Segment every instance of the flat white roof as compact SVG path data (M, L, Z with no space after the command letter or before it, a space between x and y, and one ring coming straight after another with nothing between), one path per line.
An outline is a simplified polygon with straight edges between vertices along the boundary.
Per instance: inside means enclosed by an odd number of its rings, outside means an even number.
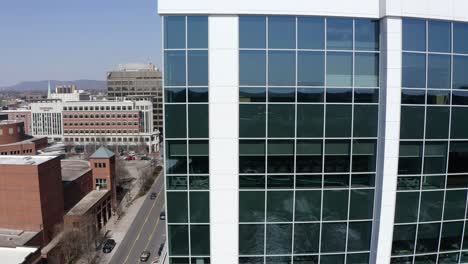
M38 250L38 248L30 247L18 247L14 248L0 247L0 254L2 261L2 263L9 264L14 264L23 263L28 256Z
M53 159L57 157L55 156L17 156L9 155L7 156L0 156L0 165L33 165L33 166L41 164L45 162Z

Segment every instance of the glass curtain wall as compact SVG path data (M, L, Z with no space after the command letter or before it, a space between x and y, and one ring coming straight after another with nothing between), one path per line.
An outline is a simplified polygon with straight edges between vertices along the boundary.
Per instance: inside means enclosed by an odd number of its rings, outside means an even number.
M209 138L208 123L208 18L204 16L165 16L164 21L164 72L165 128L164 132L165 140L165 156L167 199L168 248L170 257L170 263L185 264L203 264L210 263L209 191Z
M240 16L239 21L239 139L239 263L249 264L266 263L368 263L373 219L379 92L379 22L367 19L279 16Z
M400 142L395 220L391 263L468 263L468 243L465 239L466 206L468 179L468 24L429 20L403 19L402 88Z

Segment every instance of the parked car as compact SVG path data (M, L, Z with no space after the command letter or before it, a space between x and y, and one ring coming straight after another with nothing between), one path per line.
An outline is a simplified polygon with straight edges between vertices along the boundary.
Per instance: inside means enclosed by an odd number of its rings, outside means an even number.
M135 156L128 156L124 159L127 161L136 160Z
M152 200L156 199L157 195L157 193L156 192L152 192L150 196L151 201Z
M103 253L110 253L112 251L116 244L115 240L111 239L107 239L106 242L105 241L102 251L103 249Z
M151 157L145 156L143 156L139 159L144 160L149 160L147 161L152 160Z
M166 244L162 243L161 242L158 252L158 254L160 257L164 248L164 245Z
M164 211L160 213L160 220L165 220L166 219L165 212Z
M140 256L140 260L141 262L145 262L149 259L150 255L150 252L148 251L143 251Z

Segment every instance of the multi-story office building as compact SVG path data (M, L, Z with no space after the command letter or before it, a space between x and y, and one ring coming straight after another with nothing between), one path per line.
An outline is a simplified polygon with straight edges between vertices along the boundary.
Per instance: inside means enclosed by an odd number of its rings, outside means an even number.
M53 93L50 92L50 85L49 88L48 99L59 99L63 101L75 101L90 100L90 94L81 90L80 90L75 86L77 85L61 85L55 87L55 92Z
M169 263L379 263L468 263L468 236L466 231L468 174L468 74L468 1L417 0L293 1L212 1L160 0L159 11L163 18L164 86L166 153L167 219Z
M108 99L113 100L124 98L128 100L146 100L150 99L153 103L153 116L154 128L162 131L163 126L162 103L162 73L152 64L143 65L137 64L124 64L120 66L118 71L112 71L107 74Z
M130 101L126 100L116 101L74 101L46 100L30 104L32 115L32 136L47 136L51 141L67 143L73 146L80 150L89 145L93 146L102 145L112 145L117 151L130 150L135 150L143 146L150 152L159 151L159 133L153 129L153 119L152 102L148 101Z

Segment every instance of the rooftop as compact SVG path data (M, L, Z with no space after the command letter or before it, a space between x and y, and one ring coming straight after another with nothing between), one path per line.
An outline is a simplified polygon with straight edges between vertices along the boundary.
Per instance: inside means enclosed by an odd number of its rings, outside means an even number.
M22 246L25 244L38 234L38 232L20 230L6 229L0 229L0 247L13 247Z
M0 120L0 125L5 125L19 123L24 123L24 121L14 120Z
M34 137L26 139L25 139L21 141L16 142L7 144L1 144L0 146L12 146L26 144L31 143L35 143L33 142L38 141L44 138L47 138L45 137ZM51 156L53 155L48 155Z
M113 157L115 154L111 151L105 147L103 146L100 147L100 148L93 153L90 157L91 158L100 159L98 158L103 158L105 159Z
M92 169L90 167L88 161L80 160L61 160L62 181L72 181L80 177Z
M80 200L67 214L68 215L83 215L89 211L92 207L106 195L111 190L93 190Z
M55 156L23 156L19 155L17 156L0 156L0 165L31 165L36 166L53 159L57 157Z
M0 255L2 259L2 263L22 263L26 260L28 256L38 251L38 248L30 247L18 247L14 248L4 247L0 247Z

